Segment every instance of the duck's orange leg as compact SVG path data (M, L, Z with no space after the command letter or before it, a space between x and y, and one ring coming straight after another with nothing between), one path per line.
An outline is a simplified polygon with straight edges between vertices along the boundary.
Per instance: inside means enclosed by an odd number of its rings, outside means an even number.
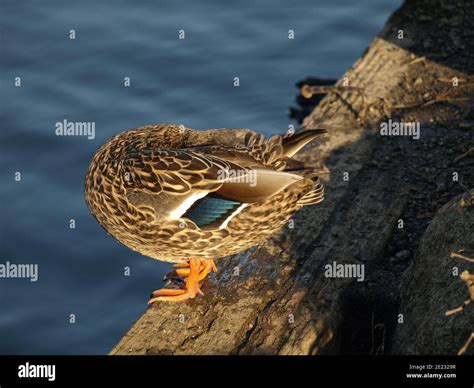
M203 280L211 271L215 271L216 268L212 260L198 259L191 259L188 263L178 264L174 267L189 267L187 268L181 268L176 270L177 274L185 279L185 289L162 289L152 292L154 298L150 299L149 304L159 301L172 301L174 302L186 300L195 297L198 293L203 295L203 293L199 287L199 281Z
M216 266L212 259L201 259L199 277L199 281L205 279L207 275L211 272L216 272L217 270ZM174 268L178 268L175 271L178 276L182 278L188 277L190 273L189 263L180 263L174 265Z

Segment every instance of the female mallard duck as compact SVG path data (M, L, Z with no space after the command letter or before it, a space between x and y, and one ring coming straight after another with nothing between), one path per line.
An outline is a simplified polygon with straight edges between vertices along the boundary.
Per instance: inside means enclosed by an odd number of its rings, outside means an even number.
M184 280L184 289L161 289L154 292L150 303L157 301L181 301L202 294L198 282L217 269L212 260L234 254L263 242L266 238L284 225L301 206L315 204L323 200L323 188L316 174L318 170L292 158L304 146L326 131L321 129L311 129L283 136L274 136L265 142L262 135L248 130L240 131L225 129L198 131L176 125L150 125L122 132L109 140L96 152L89 166L85 184L85 199L91 212L106 231L117 240L132 249L152 258L175 263L176 274Z

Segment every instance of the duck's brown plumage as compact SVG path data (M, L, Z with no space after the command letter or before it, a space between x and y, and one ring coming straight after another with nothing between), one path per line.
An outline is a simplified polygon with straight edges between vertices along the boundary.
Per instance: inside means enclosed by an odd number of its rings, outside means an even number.
M156 259L173 262L187 261L192 258L215 259L236 253L262 242L282 226L303 206L320 202L323 198L323 188L312 168L292 158L299 149L325 131L321 130L309 130L286 136L274 136L267 141L261 135L251 131L234 131L226 129L203 131L197 131L177 125L151 125L122 132L109 140L94 155L87 172L85 188L85 198L90 211L109 234L122 243L134 250ZM226 203L237 204L229 212L212 222L200 227L187 216L206 199L215 197ZM253 187L247 182L235 182L231 176L233 171L239 171L247 177L254 176L257 184ZM240 211L228 217L241 207Z

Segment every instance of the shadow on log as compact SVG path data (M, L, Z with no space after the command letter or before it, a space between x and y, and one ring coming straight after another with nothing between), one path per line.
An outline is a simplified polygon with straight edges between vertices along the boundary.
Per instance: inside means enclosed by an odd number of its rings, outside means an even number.
M202 284L205 297L180 304L154 304L144 313L110 354L377 354L390 352L389 344L397 323L400 279L415 254L420 238L436 211L451 198L473 186L473 161L470 155L459 159L472 146L474 122L473 100L473 32L468 20L474 20L473 3L458 1L409 1L390 18L380 35L375 38L366 52L335 85L342 87L345 78L351 86L362 90L365 97L353 92L329 93L303 122L304 128L321 127L330 130L320 145L310 145L300 158L313 163L321 158L331 171L325 182L326 196L323 204L303 209L295 216L293 222L266 243L243 254L217 261L218 273ZM395 122L414 122L420 124L419 136L380 136L380 123ZM327 264L363 264L365 279L326 277ZM399 40L399 30L405 35ZM458 179L453 181L454 170Z
M455 307L464 305L464 300L470 300L468 290L461 279L474 270L474 259L464 255L474 256L474 189L460 197L455 198L442 207L430 224L421 241L417 256L404 277L400 312L403 316L404 323L398 326L394 340L395 344L394 352L404 354L456 354L474 330L474 312L470 303L463 309ZM463 353L474 354L472 347ZM465 254L458 254L459 250Z

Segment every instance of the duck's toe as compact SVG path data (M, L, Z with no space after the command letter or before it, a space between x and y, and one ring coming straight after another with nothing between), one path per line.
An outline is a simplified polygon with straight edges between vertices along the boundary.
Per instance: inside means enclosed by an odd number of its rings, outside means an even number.
M188 268L179 268L174 271L179 277L185 280L185 289L175 289L165 288L157 290L152 293L153 298L149 300L149 304L159 301L167 301L176 302L194 298L197 294L204 295L199 286L199 281L206 277L209 272L213 269L213 262L212 264L207 260L195 259L191 259L189 263L187 263ZM179 267L186 267L183 265L179 265Z

